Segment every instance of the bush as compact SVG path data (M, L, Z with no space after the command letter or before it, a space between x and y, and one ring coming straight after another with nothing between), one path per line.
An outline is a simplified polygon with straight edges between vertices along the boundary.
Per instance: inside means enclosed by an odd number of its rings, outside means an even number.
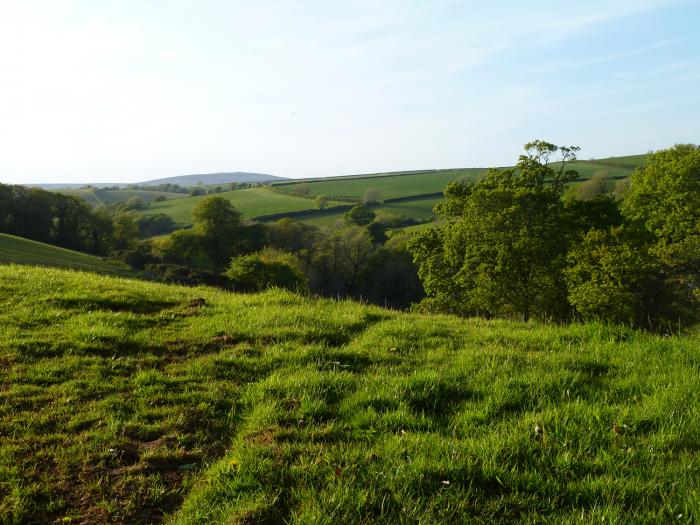
M307 291L308 287L305 277L298 267L295 257L291 254L269 248L253 254L240 256L232 260L231 265L225 274L231 281L235 290L246 291L259 291L273 287L277 287L300 292Z
M149 264L145 266L145 270L151 277L165 282L195 286L204 285L217 287L226 289L230 289L231 285L226 277L214 272L173 264L162 263L160 264Z

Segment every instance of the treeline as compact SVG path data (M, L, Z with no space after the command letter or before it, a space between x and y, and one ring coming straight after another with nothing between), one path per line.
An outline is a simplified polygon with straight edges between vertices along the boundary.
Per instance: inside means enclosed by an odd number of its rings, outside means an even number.
M0 184L0 232L19 236L71 249L98 254L106 254L113 248L114 234L114 227L111 216L106 212L95 212L86 202L79 198L22 186Z
M200 201L193 210L193 228L186 230L177 230L166 238L153 241L135 241L128 248L116 251L113 257L145 272L151 277L177 283L214 285L238 291L257 291L273 286L330 297L352 298L396 308L405 308L424 297L415 266L407 249L408 236L400 235L388 238L387 229L402 218L385 215L377 216L368 206L360 205L354 208L332 230L323 230L287 219L268 224L243 221L242 215L225 199L211 195Z
M445 201L435 209L444 221L443 226L422 232L409 243L428 297L420 303L422 308L468 316L536 318L562 321L576 318L609 320L666 332L697 321L700 296L700 150L696 146L682 145L650 155L644 168L636 171L629 182L612 195L606 192L602 176L577 191L567 191L567 185L578 177L576 172L566 169L579 148L564 148L540 140L526 145L526 151L514 169L492 169L477 183L453 183L447 188ZM558 153L561 157L553 169L549 160Z

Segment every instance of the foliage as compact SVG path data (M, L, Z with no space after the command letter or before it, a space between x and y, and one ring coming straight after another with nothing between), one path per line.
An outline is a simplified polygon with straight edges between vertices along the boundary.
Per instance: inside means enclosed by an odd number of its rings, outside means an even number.
M0 185L0 233L6 233L75 250L80 250L92 253L107 254L111 247L113 227L110 219L102 213L97 213L84 201L76 197L67 196L38 189L31 189L20 186Z
M443 310L467 315L482 314L488 316L517 314L526 320L533 314L559 317L565 312L566 296L562 273L565 262L568 237L566 211L561 198L566 183L576 178L576 173L567 169L567 163L574 160L577 148L559 147L541 140L525 145L526 154L521 156L515 169L492 169L477 183L449 185L445 194L446 200L435 209L447 221L443 226L419 233L410 245L427 293L433 303ZM550 166L549 159L558 152L562 156L556 169Z
M599 316L650 328L668 330L683 323L690 324L697 320L700 291L700 150L695 146L679 145L672 148L649 155L646 166L632 176L631 184L622 203L622 210L626 221L623 228L606 232L591 232L570 256L571 268L568 273L570 285L570 300L580 314L587 318Z
M240 291L259 291L274 287L302 292L308 288L303 274L299 269L299 263L292 254L268 248L257 253L237 257L232 260L229 268L225 274L231 281L235 290Z
M323 210L327 208L328 206L328 197L325 195L318 195L314 200L316 206L319 210Z
M566 271L570 302L585 319L602 319L639 326L648 325L649 320L656 318L654 310L661 302L660 295L663 291L658 270L644 243L630 236L622 226L608 230L591 230L578 245L573 248L568 255L569 265Z
M359 226L365 226L371 223L375 219L375 215L371 208L363 204L355 206L345 213L344 218L350 223Z
M361 200L362 204L378 204L384 200L380 191L374 188L368 188L364 193Z
M0 266L0 431L0 521L11 523L278 523L694 523L699 520L697 444L700 437L698 336L660 337L595 323L563 326L408 314L342 301L321 300L280 291L243 295L210 288L190 288L65 271Z

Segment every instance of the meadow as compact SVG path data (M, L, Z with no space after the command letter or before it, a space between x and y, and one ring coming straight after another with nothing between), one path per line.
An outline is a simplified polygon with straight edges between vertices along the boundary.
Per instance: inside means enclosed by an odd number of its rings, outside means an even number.
M146 203L150 202L158 197L163 197L168 200L186 198L187 194L157 191L139 190L121 189L117 190L109 189L98 189L89 188L85 189L68 189L54 190L58 193L74 196L81 198L93 206L109 205L125 201L132 197L137 197Z
M230 201L236 209L242 213L245 219L251 219L261 216L273 214L313 209L316 207L313 200L283 194L271 191L266 185L252 188L219 193L215 195L224 198ZM162 202L152 204L139 213L144 216L162 213L170 216L179 226L188 226L192 224L192 209L204 196L198 196ZM329 202L330 206L344 203Z
M111 273L124 274L128 273L128 268L108 262L99 257L35 241L10 235L0 233L0 264L15 263L68 268L103 273Z
M275 290L249 296L206 288L179 287L73 271L6 265L0 268L0 519L4 523L427 523L694 523L700 515L698 447L700 440L700 337L692 334L650 335L623 327L592 323L563 326L401 313L351 302L322 300Z

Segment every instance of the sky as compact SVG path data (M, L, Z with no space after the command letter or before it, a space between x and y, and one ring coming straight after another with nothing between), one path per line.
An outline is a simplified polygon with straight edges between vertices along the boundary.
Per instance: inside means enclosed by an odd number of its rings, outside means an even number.
M255 0L118 0L0 0L0 183L129 182L194 173L248 171L297 178L416 169L513 165L525 142L535 139L582 147L579 159L641 153L683 143L700 143L700 3L696 0L477 1L435 0Z

